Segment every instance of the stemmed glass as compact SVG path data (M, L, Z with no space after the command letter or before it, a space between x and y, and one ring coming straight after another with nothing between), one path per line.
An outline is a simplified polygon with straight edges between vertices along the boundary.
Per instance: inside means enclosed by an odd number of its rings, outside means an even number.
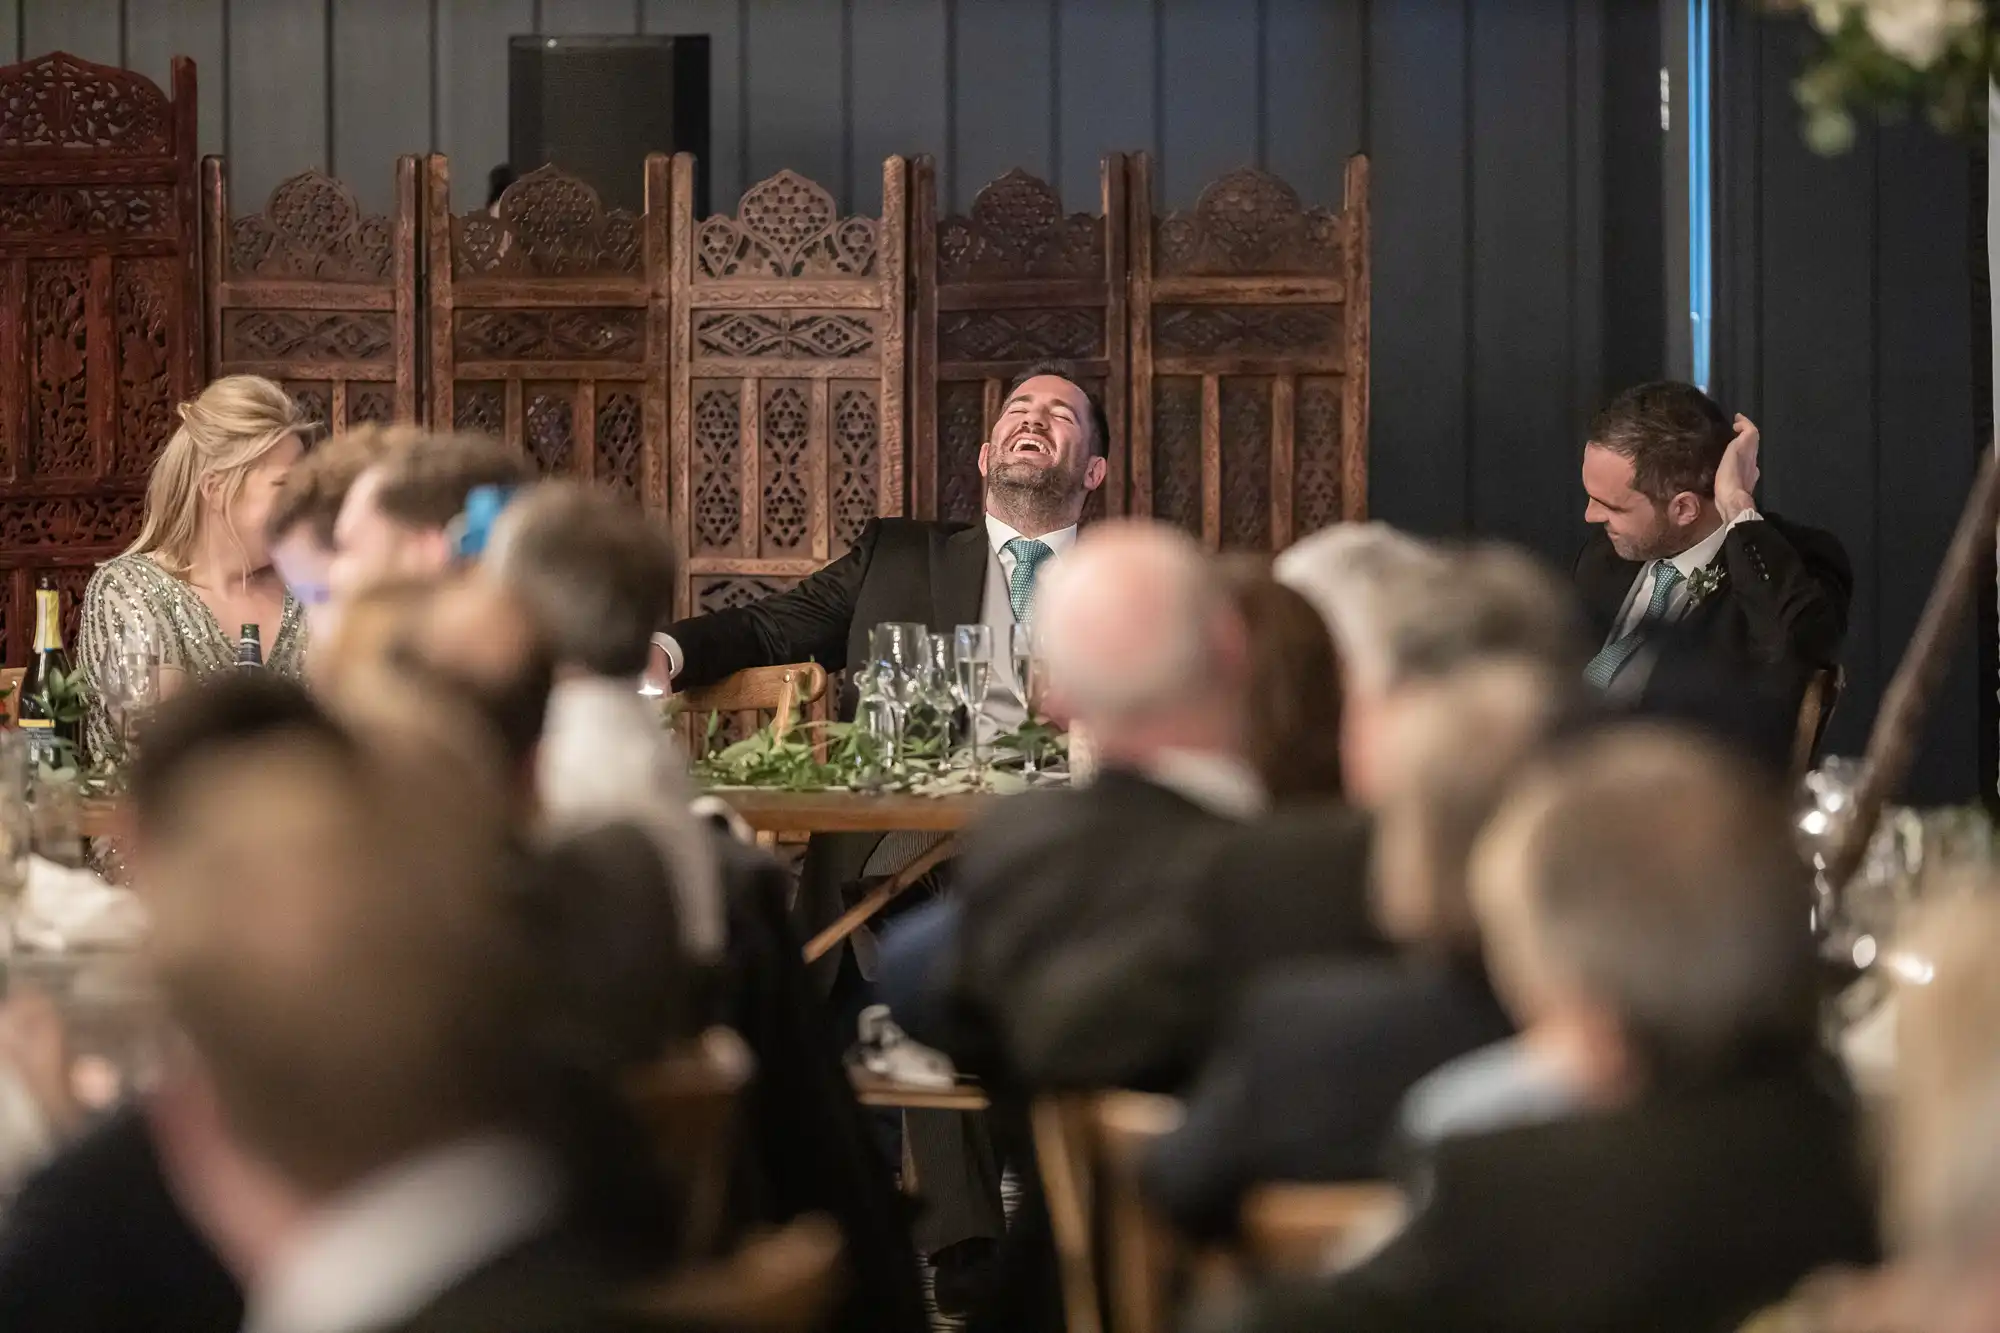
M984 624L962 624L955 627L953 638L953 692L958 703L967 710L969 739L975 776L981 772L980 727L992 667L993 645L991 628Z
M107 714L117 740L118 758L122 761L130 756L133 724L160 700L161 653L149 626L134 623L113 637L96 666L98 697Z
M1031 624L1015 623L1010 630L1010 653L1015 689L1023 707L1024 726L1035 722L1035 641ZM1037 775L1038 767L1034 747L1031 743L1024 750L1024 774L1031 779Z
M927 652L927 630L921 625L903 622L884 622L871 629L869 655L871 692L879 701L889 726L887 738L893 763L898 763L903 759L905 729L911 704L917 699L920 679Z

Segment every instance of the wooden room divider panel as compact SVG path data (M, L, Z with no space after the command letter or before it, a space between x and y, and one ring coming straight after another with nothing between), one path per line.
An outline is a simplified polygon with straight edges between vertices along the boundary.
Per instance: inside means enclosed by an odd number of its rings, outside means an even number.
M451 214L449 163L435 154L428 160L424 206L429 357L428 416L432 428L486 431L524 449L544 473L592 479L638 498L651 514L666 515L667 353L667 158L656 154L646 161L645 213L606 209L588 184L547 165L509 185L493 213Z
M928 155L914 160L912 199L912 509L920 517L972 521L982 513L982 484L976 461L1010 379L1036 361L1053 358L1069 361L1104 401L1110 429L1108 477L1088 513L1125 511L1129 342L1126 332L1126 157L1114 152L1101 160L1099 213L1063 215L1060 199L1050 185L1017 168L983 187L967 215L937 218L936 171Z
M663 297L672 322L672 529L682 557L681 614L736 605L793 582L845 551L870 517L904 513L905 259L908 163L897 156L884 162L881 217L840 217L828 190L787 170L745 190L735 211L694 220L694 159L682 153L673 162L673 256Z
M0 69L0 651L11 665L25 661L34 632L32 591L39 574L50 573L63 593L71 644L82 590L95 564L122 549L136 533L149 465L176 425L175 405L193 394L201 361L197 253L195 71L187 58L172 61L172 98L143 76L57 53Z
M209 377L251 372L277 380L330 432L368 423L415 422L418 418L418 307L421 301L417 263L418 159L412 155L396 159L393 214L365 216L347 186L314 170L289 178L276 187L260 212L231 217L225 162L211 155L202 164Z
M1154 217L1150 160L1142 153L1133 158L1130 341L1132 361L1131 509L1188 527L1211 549L1264 551L1283 548L1296 534L1366 513L1367 368L1369 307L1368 164L1360 155L1348 160L1343 209L1305 208L1289 185L1265 171L1240 169L1208 185L1191 212Z

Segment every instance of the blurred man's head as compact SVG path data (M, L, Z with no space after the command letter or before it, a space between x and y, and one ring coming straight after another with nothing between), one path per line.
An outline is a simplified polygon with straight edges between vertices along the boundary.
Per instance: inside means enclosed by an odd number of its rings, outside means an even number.
M419 682L469 700L502 745L510 766L531 791L534 759L553 682L553 659L530 613L511 592L486 579L459 576L440 586L407 636L393 651L396 664Z
M1031 367L1010 386L988 439L979 452L978 467L986 483L987 511L1031 538L1078 523L1086 495L1102 484L1108 470L1109 428L1103 408L1064 362L1043 362Z
M1036 635L1053 709L1088 728L1095 750L1104 763L1142 762L1162 749L1183 748L1241 755L1244 741L1244 697L1249 671L1245 627L1212 563L1186 533L1154 522L1120 521L1093 526L1069 553L1046 567L1037 592Z
M528 608L558 661L565 666L604 677L637 677L647 666L651 634L670 619L676 568L670 541L637 505L602 490L569 481L539 484L512 503L498 521L481 563Z
M1342 795L1341 746L1343 695L1341 672L1329 630L1311 603L1299 592L1274 580L1266 560L1248 555L1230 557L1218 565L1224 584L1245 624L1249 654L1249 680L1246 695L1246 753L1274 802L1338 798Z
M1475 848L1470 879L1474 904L1498 990L1524 1028L1577 1057L1598 1097L1726 1078L1802 1057L1817 1041L1817 961L1810 931L1810 876L1794 847L1785 803L1770 784L1711 744L1655 728L1635 727L1582 740L1545 763L1503 806Z
M342 434L315 447L288 474L274 499L264 534L272 562L294 598L304 607L315 638L330 634L331 568L335 553L334 529L348 491L362 472L417 436L412 428L382 428L369 426Z
M245 1154L269 1165L307 1199L329 1196L410 1155L469 1133L507 1126L526 1095L518 1036L537 995L536 971L506 886L511 869L504 813L477 782L453 781L457 766L408 744L335 748L281 736L246 745L227 760L211 759L190 786L175 834L158 845L150 879L155 925L149 947L170 1015L188 1039L220 1105L227 1134Z
M452 564L454 553L448 525L464 511L470 493L483 486L516 487L530 482L533 472L517 451L483 436L412 434L386 457L363 470L346 492L334 529L335 555L330 568L330 587L336 601L347 599L384 580L438 575Z
M1643 561L1674 556L1697 544L1715 522L1714 493L1716 474L1734 432L1729 417L1701 390L1687 383L1657 382L1639 385L1620 394L1593 420L1583 459L1582 478L1587 497L1586 522L1603 526L1615 552L1624 560Z
M1472 664L1453 674L1412 684L1387 726L1377 809L1374 900L1377 922L1387 937L1422 951L1463 956L1478 954L1479 938L1467 890L1467 868L1474 844L1504 795L1559 720L1571 682L1532 660L1496 658Z

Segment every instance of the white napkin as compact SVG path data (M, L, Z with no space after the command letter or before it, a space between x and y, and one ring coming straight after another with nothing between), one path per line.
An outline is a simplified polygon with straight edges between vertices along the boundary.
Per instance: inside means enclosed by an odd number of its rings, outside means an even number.
M17 942L25 948L45 952L136 947L142 942L148 919L142 904L132 892L111 885L89 870L68 868L37 856L31 858L26 889L16 915L15 930Z

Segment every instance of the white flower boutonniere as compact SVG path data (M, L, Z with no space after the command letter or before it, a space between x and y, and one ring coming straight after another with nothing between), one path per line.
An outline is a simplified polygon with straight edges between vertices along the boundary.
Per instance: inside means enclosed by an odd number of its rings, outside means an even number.
M1727 571L1723 564L1717 562L1696 569L1687 578L1688 596L1685 609L1691 610L1716 593L1726 583Z

